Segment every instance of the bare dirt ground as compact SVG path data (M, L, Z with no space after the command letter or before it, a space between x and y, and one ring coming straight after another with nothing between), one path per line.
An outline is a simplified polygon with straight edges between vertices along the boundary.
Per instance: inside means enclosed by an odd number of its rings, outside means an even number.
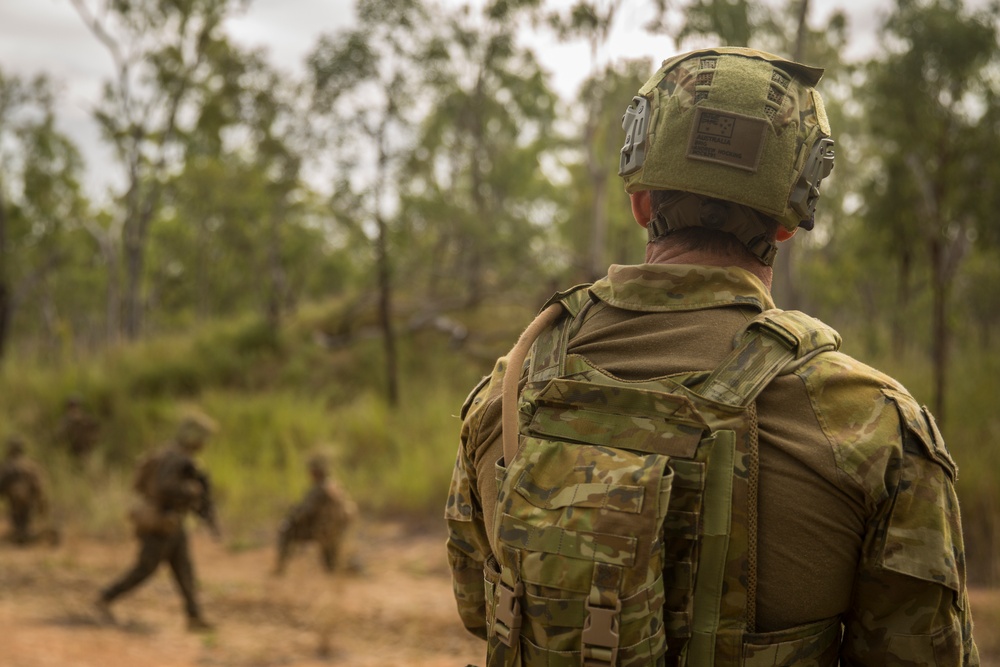
M192 531L192 545L205 616L217 626L212 633L192 634L186 630L180 601L165 566L144 586L115 604L116 625L104 624L92 605L100 587L121 574L133 562L133 543L105 544L70 534L58 548L17 549L0 544L0 667L329 667L354 666L457 667L483 663L484 644L464 631L455 610L445 556L443 531L432 527L413 528L397 522L368 526L353 548L363 572L339 572L331 577L322 574L313 551L298 554L282 579L269 576L274 552L266 547L235 552L213 541L201 530ZM972 590L971 598L983 667L1000 667L1000 590Z
M201 635L187 632L181 604L166 566L134 593L115 602L115 625L103 623L93 604L99 589L131 565L135 548L132 543L104 544L70 534L59 547L20 549L0 544L0 667L271 667L390 666L437 667L482 664L486 644L466 633L455 610L445 555L443 531L386 523L368 527L354 548L363 571L323 575L313 550L297 554L282 579L269 576L274 552L265 548L234 552L211 540L202 530L191 531L192 547L205 617L215 624L215 630Z

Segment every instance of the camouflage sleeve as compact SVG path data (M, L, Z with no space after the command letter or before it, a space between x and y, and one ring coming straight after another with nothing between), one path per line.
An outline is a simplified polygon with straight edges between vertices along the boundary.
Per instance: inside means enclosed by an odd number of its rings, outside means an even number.
M466 628L473 634L483 639L487 637L483 567L490 551L481 505L476 488L476 469L469 452L475 438L478 410L470 410L478 394L484 390L488 381L487 376L470 394L462 410L463 422L459 448L450 485L445 514L448 529L447 552L452 575L454 593L460 616Z
M958 502L954 487L956 469L931 415L904 392L887 389L882 393L898 408L902 430L902 453L893 492L877 513L865 542L849 615L845 618L841 665L910 665L967 666L979 665L979 656L972 637L972 624L966 587L964 546Z

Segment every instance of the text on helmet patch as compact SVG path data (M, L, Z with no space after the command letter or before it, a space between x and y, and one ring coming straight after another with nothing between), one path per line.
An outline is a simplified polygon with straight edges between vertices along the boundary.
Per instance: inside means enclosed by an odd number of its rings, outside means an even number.
M763 119L710 109L705 107L696 107L687 153L688 158L723 164L754 172L757 172L769 123Z

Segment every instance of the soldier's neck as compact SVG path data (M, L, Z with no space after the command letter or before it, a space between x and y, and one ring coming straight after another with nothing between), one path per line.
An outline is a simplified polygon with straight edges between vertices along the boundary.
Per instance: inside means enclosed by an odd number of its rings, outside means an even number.
M687 249L681 246L667 243L653 243L646 246L646 263L657 264L688 264L724 267L737 267L745 270L756 276L769 291L772 285L773 269L750 257L746 257L729 254L721 254L698 249Z

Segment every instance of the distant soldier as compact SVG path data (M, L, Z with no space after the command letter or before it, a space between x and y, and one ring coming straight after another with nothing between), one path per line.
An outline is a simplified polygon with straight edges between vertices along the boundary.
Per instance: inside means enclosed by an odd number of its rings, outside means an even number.
M65 412L60 421L57 431L57 439L76 460L85 459L91 452L97 443L99 426L98 422L86 409L80 396L72 395L66 400Z
M0 497L7 500L10 524L10 530L5 539L15 544L25 545L44 539L55 545L58 541L58 532L50 526L39 530L33 530L33 526L46 518L48 513L48 501L43 482L43 475L39 466L27 457L23 440L17 437L12 437L8 440L6 456L0 464Z
M203 619L196 597L194 572L183 519L191 511L208 523L214 534L218 535L208 476L195 464L194 457L204 446L209 436L216 430L213 421L201 414L192 414L182 420L174 440L162 449L147 456L139 463L133 485L138 498L130 513L139 543L138 557L135 565L118 580L103 590L97 603L102 615L111 620L110 604L148 579L163 561L168 563L184 600L189 629L195 631L211 630L211 626Z
M319 545L322 566L328 572L332 572L336 567L344 545L346 535L357 514L356 505L346 492L328 475L328 462L325 456L318 454L309 459L307 467L313 483L301 501L291 509L280 524L277 549L277 559L274 574L281 575L295 543L313 541Z

